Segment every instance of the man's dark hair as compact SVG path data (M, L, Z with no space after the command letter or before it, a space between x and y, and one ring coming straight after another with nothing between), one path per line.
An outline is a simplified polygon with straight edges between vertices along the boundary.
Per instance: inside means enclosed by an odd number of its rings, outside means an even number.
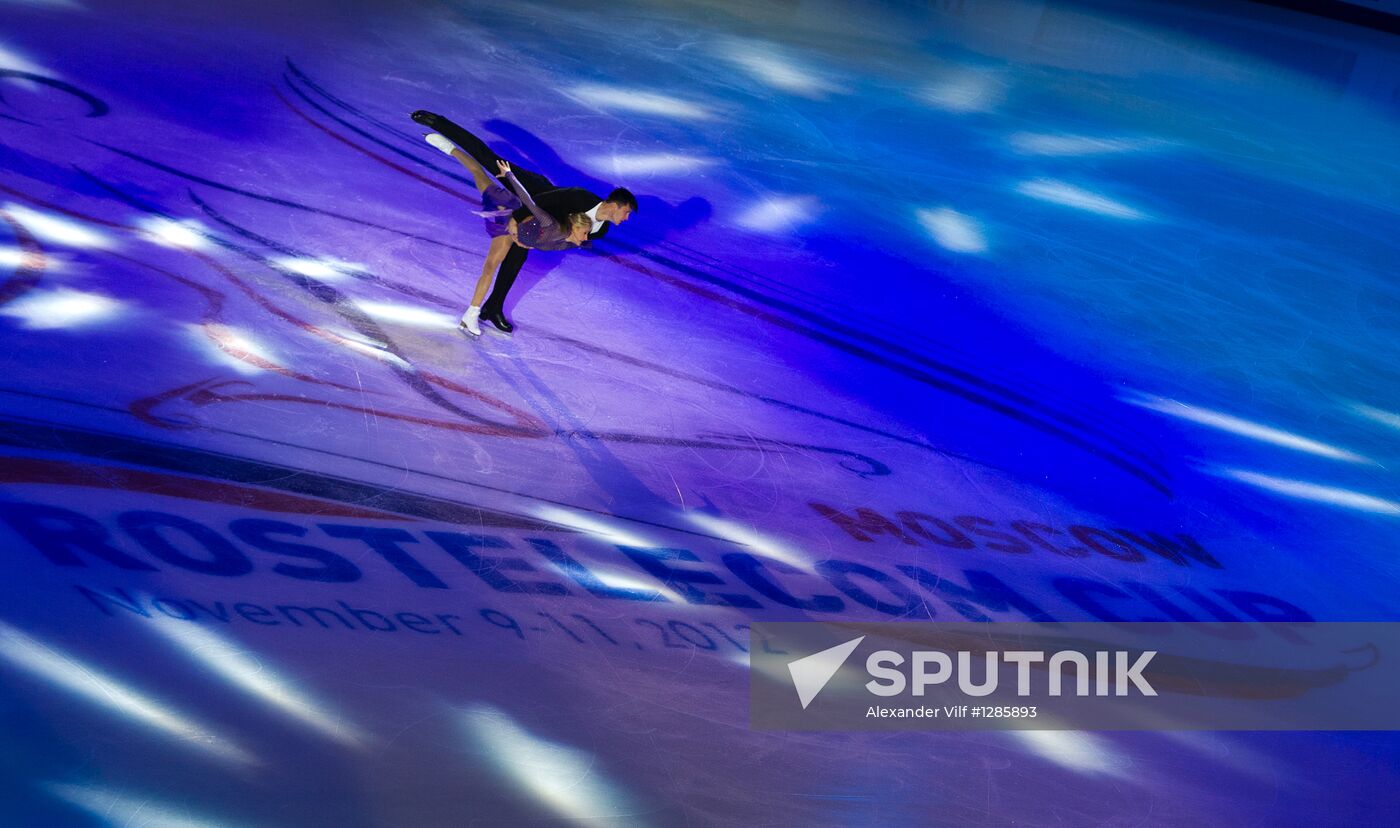
M638 211L638 205L635 196L628 190L624 188L617 188L612 191L605 200L609 202L629 208L634 213Z

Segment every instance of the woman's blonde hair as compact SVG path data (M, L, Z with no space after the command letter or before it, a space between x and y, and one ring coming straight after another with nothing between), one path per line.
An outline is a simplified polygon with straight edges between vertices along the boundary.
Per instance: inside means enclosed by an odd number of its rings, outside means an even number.
M584 229L591 233L593 220L584 213L574 213L569 216L570 233L567 235L572 235L572 230Z

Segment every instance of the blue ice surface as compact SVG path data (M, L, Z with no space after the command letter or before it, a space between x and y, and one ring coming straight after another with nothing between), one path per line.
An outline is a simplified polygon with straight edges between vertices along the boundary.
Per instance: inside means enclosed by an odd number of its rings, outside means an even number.
M12 469L4 501L72 508L118 536L117 513L172 513L218 534L248 515L300 524L314 543L343 550L314 525L355 519L275 504L268 494L312 495L323 509L404 509L407 496L437 498L411 530L467 531L462 504L529 521L551 505L605 525L567 549L647 590L658 584L616 552L621 531L692 547L709 568L737 541L693 534L695 514L734 520L813 557L986 569L1065 618L1079 612L1048 586L1052 576L1258 590L1331 620L1394 620L1397 436L1396 43L1377 34L1249 4L967 3L936 4L406 4L188 5L15 4L4 6L0 248L42 247L47 268L31 286L16 255L3 258L5 459ZM481 610L621 622L737 623L728 609L503 599L458 567L443 593L418 587L361 548L362 584L306 586L260 571L227 581L165 565L158 574L55 567L5 527L0 822L122 825L171 815L237 824L446 824L628 818L639 824L1381 824L1395 808L1397 742L1387 734L903 734L875 739L753 733L745 728L743 670L693 652L619 656L501 630ZM469 343L453 331L485 251L465 173L426 147L406 113L424 106L459 120L519 164L598 192L626 183L643 209L591 253L533 254L508 307L520 331ZM283 694L279 708L132 616L102 617L74 583L213 601L310 601L455 612L479 624L472 640L295 636L203 624L261 660ZM1222 571L857 543L807 507L807 502L1190 533L1226 564ZM113 711L95 673L117 677L259 756L253 770ZM153 214L193 221L223 241L204 258L147 242L134 223ZM311 699L371 736L353 750L287 713L286 696ZM64 306L24 304L69 290L118 300L122 311L91 323L49 324ZM198 501L128 475L175 470L189 489L234 480L246 487ZM360 302L408 305L429 316L426 328L364 310ZM278 269L293 257L356 264L311 277ZM112 245L83 246L44 219L98 233ZM34 652L63 653L77 671L35 668ZM526 535L479 524L526 559ZM345 343L379 340L409 368ZM438 375L479 395L424 383ZM110 107L99 118L78 91Z

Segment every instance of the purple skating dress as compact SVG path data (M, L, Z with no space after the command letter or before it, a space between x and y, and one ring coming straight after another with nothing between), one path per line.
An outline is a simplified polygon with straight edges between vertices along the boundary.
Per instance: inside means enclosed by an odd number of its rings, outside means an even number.
M553 217L537 206L512 173L506 173L505 178L511 190L497 182L482 192L482 202L486 231L493 238L509 234L508 227L512 213L521 206L527 207L533 216L517 224L517 241L524 247L541 250L565 250L576 246L566 240L567 232Z

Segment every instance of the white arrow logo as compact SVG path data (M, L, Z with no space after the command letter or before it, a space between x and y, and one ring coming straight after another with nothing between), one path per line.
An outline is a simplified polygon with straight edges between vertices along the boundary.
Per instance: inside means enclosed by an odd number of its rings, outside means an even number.
M863 640L865 635L855 639L789 663L788 668L804 711L842 666L849 656Z

